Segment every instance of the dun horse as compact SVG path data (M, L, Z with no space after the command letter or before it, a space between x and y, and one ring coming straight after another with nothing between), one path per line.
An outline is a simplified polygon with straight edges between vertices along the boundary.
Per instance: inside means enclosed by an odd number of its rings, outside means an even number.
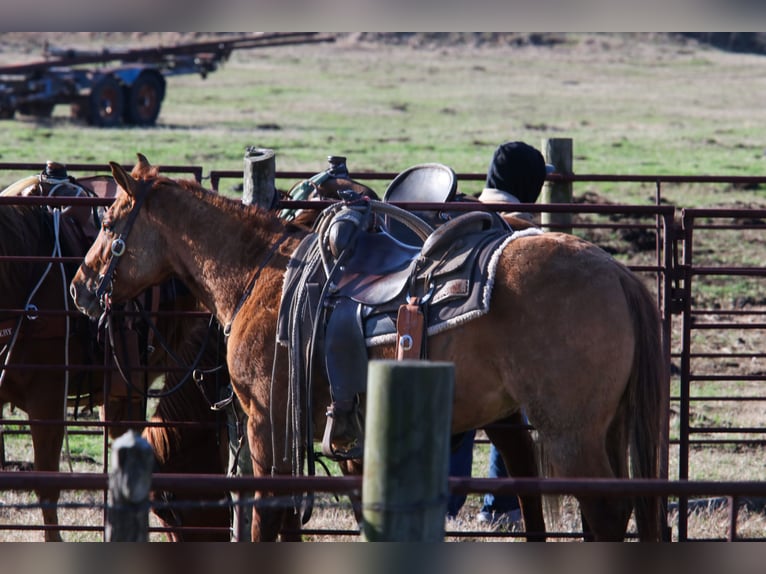
M0 259L0 379L0 403L11 404L27 413L30 419L35 470L58 471L64 433L64 426L45 423L66 418L67 405L96 407L104 404L104 376L96 367L104 365L104 350L97 340L95 326L75 315L69 317L68 283L74 273L73 264L25 262ZM154 447L157 472L193 472L226 473L227 441L223 415L209 409L210 402L216 402L216 377L208 376L203 385L210 398L205 397L192 382L182 385L175 393L163 393L151 422L162 424L144 429L144 435ZM43 207L34 206L0 205L0 256L49 257L82 257L87 246L71 243L71 237L62 232L63 220L55 221L56 214ZM170 318L159 316L156 333L166 340L167 348L177 356L172 359L155 337L156 349L150 359L155 375L167 371L165 389L178 387L182 373L178 368L190 364L202 348L208 321L201 317ZM165 507L159 514L174 540L228 540L229 517L226 508L193 509L180 507L170 515ZM46 541L60 541L56 503L60 494L54 489L39 489L38 494L42 508ZM177 292L171 297L163 297L159 309L178 311L199 309L190 295ZM128 395L111 401L105 415L111 424L129 415ZM209 368L222 362L223 356L214 339L200 357L200 368ZM173 428L173 422L199 420L201 430L192 428ZM13 311L28 307L39 314L22 317ZM211 527L217 531L196 532L182 527ZM154 493L159 498L172 501L173 493ZM41 366L22 370L13 366L21 364ZM226 387L228 380L223 377L217 383Z
M664 379L660 324L656 305L648 291L632 273L597 247L572 236L553 232L506 237L495 253L491 285L485 290L489 305L483 313L428 334L428 358L455 363L455 389L452 421L454 433L481 427L524 409L531 424L536 428L556 477L657 477L660 391ZM303 228L284 224L275 214L223 198L193 183L160 177L141 155L131 175L112 162L113 176L122 189L105 217L101 231L72 282L71 293L79 309L91 316L99 315L104 294L117 303L175 275L209 308L228 333L227 360L232 383L249 418L247 428L255 476L300 472L300 461L284 453L309 448L303 437L318 437L314 430L325 427L325 409L331 400L328 385L320 382L325 371L313 362L311 401L300 396L301 387L291 387L290 363L284 349L275 349L285 272L297 247L309 233ZM633 501L594 494L579 500L583 516L595 540L622 540L633 506L641 540L660 539L659 499L646 497ZM253 517L252 540L276 540L282 527L293 531L300 521L295 509L255 503ZM287 406L291 400L310 408L313 420L306 429L292 427ZM368 345L369 358L395 358L397 345ZM354 233L344 234L341 225L339 241L353 242ZM365 284L341 277L353 289ZM431 242L441 247L445 233Z

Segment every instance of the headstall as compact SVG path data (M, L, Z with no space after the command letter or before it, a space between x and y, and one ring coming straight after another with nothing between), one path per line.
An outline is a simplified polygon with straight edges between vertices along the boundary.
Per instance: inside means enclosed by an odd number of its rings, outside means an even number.
M108 302L107 298L112 289L113 276L117 266L122 256L126 251L126 244L127 238L138 216L140 209L144 202L151 187L151 182L146 181L142 181L139 189L135 195L135 202L128 216L125 226L119 236L111 242L111 258L108 266L104 274L100 276L98 285L95 294L104 309L108 308Z

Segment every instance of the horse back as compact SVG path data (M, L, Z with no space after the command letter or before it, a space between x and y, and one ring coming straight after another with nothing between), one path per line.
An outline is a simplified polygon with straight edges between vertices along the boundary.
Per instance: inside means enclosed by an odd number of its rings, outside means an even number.
M456 379L453 430L459 431L482 426L523 407L534 424L542 426L552 435L580 431L583 417L614 413L621 401L634 365L635 339L630 308L621 283L626 269L598 247L572 236L558 233L545 233L516 239L508 243L498 261L488 314L456 328L431 337L428 343L429 359L453 361L456 369Z

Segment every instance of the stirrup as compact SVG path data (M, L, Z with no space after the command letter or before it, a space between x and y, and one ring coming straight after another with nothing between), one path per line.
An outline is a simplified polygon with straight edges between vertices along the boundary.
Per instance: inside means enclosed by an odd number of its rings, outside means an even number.
M362 434L362 430L358 422L357 412L355 407L348 411L342 411L347 417L352 439L347 447L337 449L332 446L333 438L337 438L336 427L337 420L334 405L330 405L327 410L327 422L322 441L322 454L325 456L334 460L345 460L362 459L364 448Z

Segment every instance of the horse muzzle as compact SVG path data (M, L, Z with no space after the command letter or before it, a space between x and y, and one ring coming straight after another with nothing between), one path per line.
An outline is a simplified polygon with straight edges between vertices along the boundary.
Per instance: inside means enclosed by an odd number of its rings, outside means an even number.
M70 295L74 303L78 310L91 318L96 319L101 315L102 311L100 303L95 294L95 289L92 290L88 288L88 281L79 279L79 272L70 284Z

